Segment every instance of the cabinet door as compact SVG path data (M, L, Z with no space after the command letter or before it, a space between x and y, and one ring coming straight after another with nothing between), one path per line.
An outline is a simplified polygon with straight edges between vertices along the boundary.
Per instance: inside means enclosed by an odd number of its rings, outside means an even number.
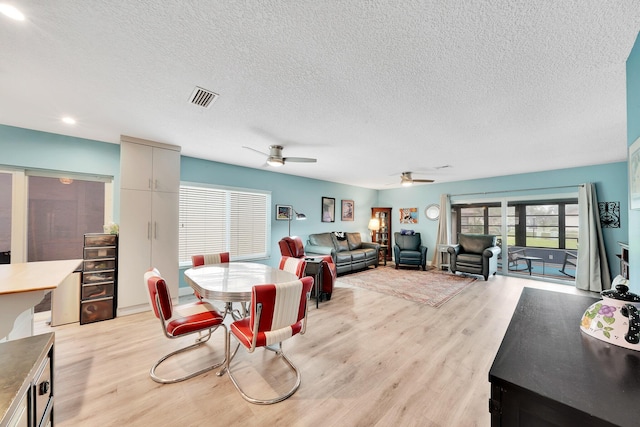
M151 200L152 192L148 191L129 190L123 189L121 195L120 229L119 244L118 271L118 307L123 308L146 303L148 299L147 292L143 282L143 275L151 266L151 245L152 231ZM162 274L162 266L158 266Z
M172 297L178 297L179 275L178 268L179 218L179 197L178 193L174 193L154 192L152 198L153 202L152 207L153 223L151 253L151 262L154 267L158 268L169 287Z
M153 150L153 191L172 192L176 193L179 192L180 176L180 152L173 150L154 147Z
M152 190L152 179L153 151L153 147L146 145L127 142L121 142L121 155L120 159L121 165L121 188L125 189L144 190Z

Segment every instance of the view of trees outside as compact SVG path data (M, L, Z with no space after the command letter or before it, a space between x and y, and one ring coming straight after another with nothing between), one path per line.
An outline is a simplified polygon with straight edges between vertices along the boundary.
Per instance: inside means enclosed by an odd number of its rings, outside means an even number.
M507 233L509 246L521 246L543 248L570 249L578 249L578 203L560 203L526 204L511 205L507 207ZM465 233L502 235L502 219L500 206L469 206L459 208L460 222L460 232Z

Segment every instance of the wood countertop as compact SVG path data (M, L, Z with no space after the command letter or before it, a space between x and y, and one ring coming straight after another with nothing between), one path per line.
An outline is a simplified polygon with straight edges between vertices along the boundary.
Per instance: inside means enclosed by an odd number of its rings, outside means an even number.
M0 295L3 295L34 291L55 289L67 276L75 271L82 264L82 259L76 259L72 260L65 260L4 264L0 265Z

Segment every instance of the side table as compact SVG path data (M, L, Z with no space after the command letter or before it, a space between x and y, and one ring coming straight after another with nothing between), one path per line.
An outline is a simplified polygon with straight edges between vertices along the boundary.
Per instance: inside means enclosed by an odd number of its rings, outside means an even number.
M319 308L319 302L322 294L321 290L322 276L323 276L322 269L322 262L325 261L321 258L305 258L306 261L305 276L312 276L314 279L314 296L316 300L316 308Z
M380 247L380 253L382 256L383 261L383 265L386 266L387 264L388 246L389 245L385 245L381 244Z
M441 270L449 270L450 266L450 256L448 252L448 248L453 245L443 244L438 244L438 246L437 246L440 258L440 266Z

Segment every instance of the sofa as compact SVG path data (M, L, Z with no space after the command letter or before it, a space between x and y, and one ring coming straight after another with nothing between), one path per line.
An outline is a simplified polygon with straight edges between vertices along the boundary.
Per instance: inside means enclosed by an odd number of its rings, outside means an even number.
M497 262L498 256L501 252L501 248L496 243L497 239L496 235L467 234L460 234L458 237L458 244L450 246L447 250L450 256L450 269L452 273L461 272L482 275L486 281L490 275L495 275L497 271Z
M321 255L331 255L336 266L337 274L341 274L364 269L370 266L378 267L380 246L378 243L362 242L361 236L359 232L348 232L344 233L326 232L327 233L310 234L305 249L306 256Z

